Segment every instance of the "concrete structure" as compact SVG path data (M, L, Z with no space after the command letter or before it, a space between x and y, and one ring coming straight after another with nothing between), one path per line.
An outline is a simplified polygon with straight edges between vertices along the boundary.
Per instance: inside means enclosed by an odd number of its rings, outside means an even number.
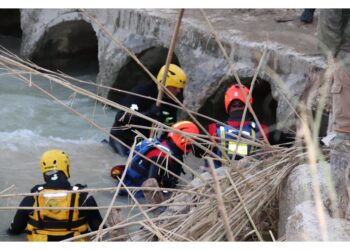
M311 166L306 164L300 165L294 168L284 184L280 193L279 206L279 213L278 236L281 237L285 236L287 241L320 241L324 240L335 241L349 241L349 231L350 222L344 219L334 218L330 216L331 198L331 193L335 191L331 189L330 169L329 164L325 163L316 165L317 173L314 177L311 173ZM322 215L318 216L318 211L315 205L315 199L314 188L319 188L320 197L322 205Z
M305 97L305 102L312 107L320 99L318 90L322 82L321 76L325 68L325 61L317 50L315 34L317 18L316 14L314 24L302 26L297 22L302 10L291 10L269 9L250 10L226 9L224 10L205 10L227 54L234 64L240 78L248 83L252 78L263 51L267 49L267 60L258 76L254 97L257 101L254 108L261 119L277 115L265 123L278 123L279 127L284 129L294 125L292 106L300 102L300 97ZM20 14L20 22L22 34L21 54L43 66L55 67L69 58L81 57L87 60L96 60L97 68L97 84L129 90L133 85L147 83L151 81L130 56L101 29L95 21L78 9L21 9ZM199 9L186 10L175 49L174 59L188 74L188 85L184 94L184 105L195 111L199 110L218 119L223 112L223 94L229 82L235 81L229 63L225 58ZM150 9L90 9L86 11L95 18L111 35L139 58L152 73L156 74L165 61L167 51L178 15L178 10ZM314 199L309 192L312 181L306 165L296 168L291 174L282 191L280 210L279 235L283 236L289 229L291 233L289 240L306 240L297 234L298 225L303 225L303 221L297 218L307 219L299 209L305 206L306 211L313 211L312 205L304 203ZM117 102L120 95L101 91L101 95L107 96ZM330 203L322 184L322 196L324 203ZM277 102L272 112L269 104L272 98ZM324 176L319 176L321 183L325 184ZM221 85L218 83L224 78L228 78ZM321 240L317 234L312 240ZM212 113L208 112L209 107L213 109Z
M241 10L235 9L215 10L205 10L226 51L235 64L235 68L242 79L251 80L261 56L262 51L266 48L268 52L267 63L258 76L261 82L269 83L271 90L270 96L262 99L266 104L266 99L274 98L277 103L275 109L277 117L269 123L280 122L279 127L286 128L285 121L294 121L290 118L292 111L288 103L297 103L307 84L319 84L310 82L309 73L324 69L324 60L316 51L315 26L298 26L297 19L302 10ZM147 77L122 49L107 36L81 9L23 9L21 13L21 26L23 35L21 54L35 61L39 59L52 62L53 58L58 59L65 55L88 54L96 48L99 67L97 81L100 84L129 90L132 85L148 81ZM228 76L234 81L232 72L200 11L194 9L185 11L185 13L175 51L175 59L188 74L189 81L184 96L184 105L197 112L206 102L222 111L222 91L226 86L217 84L223 77ZM178 15L178 10L148 9L89 9L88 12L112 35L131 51L140 57L142 61L154 75L165 61L166 54ZM270 113L264 113L263 103L257 103L257 108L262 107L258 117L269 117ZM104 92L100 93L116 101L119 97ZM259 84L257 84L255 95L259 97ZM214 110L214 117L219 118ZM209 113L204 108L203 113Z
M329 164L320 165L322 164L317 165L317 176L312 176L311 172L311 168L308 164L303 164L298 166L294 168L288 177L283 186L280 194L279 205L279 226L278 224L279 232L279 237L282 237L286 232L286 227L289 217L295 213L296 207L305 201L314 201L313 186L319 183L320 189L321 197L323 204L330 204L329 192L330 188L330 173Z
M320 219L315 212L316 208L315 204L311 201L305 201L297 206L294 213L289 217L286 227L286 241L350 241L350 224L347 220L335 218L330 217L326 210L323 210L325 215L324 220L320 223Z

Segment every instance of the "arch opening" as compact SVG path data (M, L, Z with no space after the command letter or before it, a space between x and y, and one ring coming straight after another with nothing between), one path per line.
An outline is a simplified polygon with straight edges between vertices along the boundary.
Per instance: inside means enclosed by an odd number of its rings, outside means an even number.
M22 35L22 33L20 15L20 10L18 9L0 9L0 44L7 49L12 52L18 55L19 55L21 43Z
M22 33L20 21L20 13L19 9L0 9L0 33L3 35L7 35L11 36L20 37L22 36Z
M44 67L55 71L58 70L71 75L82 74L98 74L98 42L95 31L93 29L90 23L83 21L67 21L54 26L47 31L37 44L37 47L30 59L37 64Z
M252 95L253 99L253 108L258 118L260 123L270 126L276 124L276 119L277 101L273 97L271 91L270 83L258 78L256 81ZM224 104L224 98L226 90L236 81L233 79L230 81L224 82L207 100L201 108L200 107L199 113L203 114L220 121L225 122L228 117L225 111ZM242 83L249 88L252 78L240 78ZM206 127L211 122L206 119L202 118L198 118L201 123Z
M143 69L132 58L128 58L126 63L120 70L115 81L111 87L127 91L140 84L147 84L151 85L155 84L153 81ZM136 55L145 67L156 77L160 69L165 63L168 51L168 49L163 47L152 47ZM110 90L107 97L108 99L118 103L127 95L118 91ZM172 58L172 63L176 64L180 66L179 61L175 53ZM184 98L182 96L178 99L182 100Z

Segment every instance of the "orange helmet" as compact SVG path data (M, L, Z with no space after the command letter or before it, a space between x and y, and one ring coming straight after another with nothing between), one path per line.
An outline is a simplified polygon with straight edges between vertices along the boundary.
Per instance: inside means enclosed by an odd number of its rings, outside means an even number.
M241 90L238 84L234 84L229 88L228 88L225 94L225 109L228 114L229 111L228 109L230 104L233 100L239 100L246 104L246 99L245 99ZM248 97L249 93L249 89L243 85L242 86L242 87L247 97ZM253 101L252 96L249 101L252 106Z
M179 148L184 152L188 153L191 150L185 146L192 145L192 144L189 140L182 135L173 132L169 132L168 135L168 137L172 139L172 140L177 146ZM182 132L194 134L198 135L199 134L199 130L197 126L193 123L189 121L181 121L172 125L172 129L173 128Z

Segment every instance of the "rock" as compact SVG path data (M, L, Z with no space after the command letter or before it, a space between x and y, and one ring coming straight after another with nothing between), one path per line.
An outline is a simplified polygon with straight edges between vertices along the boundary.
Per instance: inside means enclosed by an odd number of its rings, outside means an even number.
M163 214L164 216L178 214L182 214L187 213L191 210L190 206L182 205L184 206L170 206L165 210ZM194 196L189 194L184 193L177 195L178 196L174 199L174 203L192 203L194 198ZM193 187L198 187L202 185L203 185L203 181L198 178L194 178L190 184ZM225 171L229 168L225 167L221 167L221 168L216 169L216 174L217 172L218 177L222 176L226 174ZM199 175L206 181L207 180L209 180L213 177L207 172L203 173ZM229 183L221 183L221 187L224 191L229 184Z
M310 165L300 165L294 168L288 177L282 188L280 195L279 208L279 221L278 226L279 230L278 234L281 238L285 233L285 226L287 222L287 218L292 214L296 206L300 204L305 201L313 200L312 178L310 172ZM328 186L329 168L330 170L328 163L323 165L317 165L318 173L317 179L320 183L321 194L323 203L327 206L330 204L330 199L328 193Z
M315 205L313 201L305 201L297 206L295 210L288 220L286 227L286 241L320 241L324 240L320 227L319 219L318 218ZM350 241L350 222L346 220L342 219L335 218L331 218L328 213L324 208L323 211L325 216L326 228L325 233L327 241Z
M333 217L345 218L350 220L350 206L349 201L350 191L349 187L350 179L350 154L349 156L350 148L350 143L349 136L345 133L337 133L336 137L330 142L331 151L330 156L330 163L332 176L335 189L338 196L337 199L337 204L335 204L330 208L333 213Z
M110 211L109 217L108 215L107 220L107 225L110 227L112 227L118 224L123 221L121 210L122 209L114 208ZM109 233L110 239L113 241L125 241L127 237L126 236L126 232L125 228L122 228L118 229L110 230ZM116 240L114 239L119 238ZM125 237L120 237L123 236Z
M197 186L203 185L203 181L199 178L196 178L191 181L190 185L194 187L199 187ZM226 167L221 167L217 169L215 169L218 177L226 175L225 171L229 169ZM206 181L207 180L213 179L210 173L209 172L205 172L199 175Z
M164 195L163 195L162 191L158 191L144 190L143 193L148 204L158 204L162 203L165 199ZM150 178L143 182L142 187L150 187L159 188L159 186L157 180L154 178Z

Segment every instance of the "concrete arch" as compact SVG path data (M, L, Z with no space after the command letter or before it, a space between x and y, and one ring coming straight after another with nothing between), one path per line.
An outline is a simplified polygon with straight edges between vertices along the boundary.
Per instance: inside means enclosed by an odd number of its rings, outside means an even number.
M279 79L283 82L290 93L291 97L297 101L304 89L309 72L315 68L325 69L325 65L322 57L305 54L305 46L296 46L287 39L280 40L280 37L293 37L300 39L300 29L289 34L283 29L281 34L277 34L275 42L266 41L265 32L257 38L249 39L249 29L241 29L240 25L232 21L234 10L211 10L206 12L210 20L216 22L216 27L219 38L230 59L234 61L237 74L242 77L252 77L259 61L262 51L268 50L266 65L259 74L260 79L271 83L271 91L273 96L278 102L276 114L278 123L287 122L281 128L288 128L293 121L293 111L282 94L279 85ZM213 96L219 86L217 84L224 76L232 74L229 63L227 62L198 10L186 10L181 27L175 50L178 60L188 76L188 83L184 93L184 105L188 108L195 111L200 109L207 100L209 96ZM92 28L96 33L98 44L98 56L99 70L96 82L101 85L112 86L119 76L119 72L128 62L128 54L122 49L91 20L78 9L29 9L21 11L21 19L23 34L21 53L29 58L37 48L41 37L54 26L70 21L85 21L91 24ZM165 47L169 46L178 11L165 9L89 9L88 12L114 37L135 54L139 54L151 47ZM102 96L108 96L108 91L99 89ZM311 48L315 41L310 41L307 47ZM270 30L270 34L274 36L275 30Z
M90 73L98 73L98 42L96 34L91 24L83 20L73 20L59 23L49 28L38 41L34 50L30 57L31 60L41 66L54 70L60 70L66 72L64 73L79 71L83 70Z
M119 71L115 81L112 86L112 87L124 90L129 90L135 86L141 84L155 84L151 78L148 75L134 60L129 57L123 67ZM137 55L138 58L147 69L156 77L160 69L165 63L168 51L168 49L164 47L158 46L160 47L152 47L145 50L138 54ZM115 91L111 90L108 94L107 98L113 101L118 102L125 97L125 94ZM175 53L171 62L181 66L177 57Z
M21 25L20 16L20 10L18 9L0 9L0 34L5 35L9 35L19 37L23 36L22 35Z
M12 52L16 54L19 54L22 38L22 34L20 14L20 10L18 9L0 9L0 44L7 49Z
M276 123L276 119L277 101L273 98L271 88L271 83L268 82L260 78L259 77L256 81L252 95L253 99L253 108L260 122L269 126ZM225 121L227 117L224 106L224 98L226 90L235 82L234 77L228 81L222 83L220 87L210 96L198 112L208 116L216 119L220 121ZM250 83L253 79L250 77L241 77L240 79L243 84L249 88ZM210 122L205 119L201 118L200 120L205 126L212 122Z

